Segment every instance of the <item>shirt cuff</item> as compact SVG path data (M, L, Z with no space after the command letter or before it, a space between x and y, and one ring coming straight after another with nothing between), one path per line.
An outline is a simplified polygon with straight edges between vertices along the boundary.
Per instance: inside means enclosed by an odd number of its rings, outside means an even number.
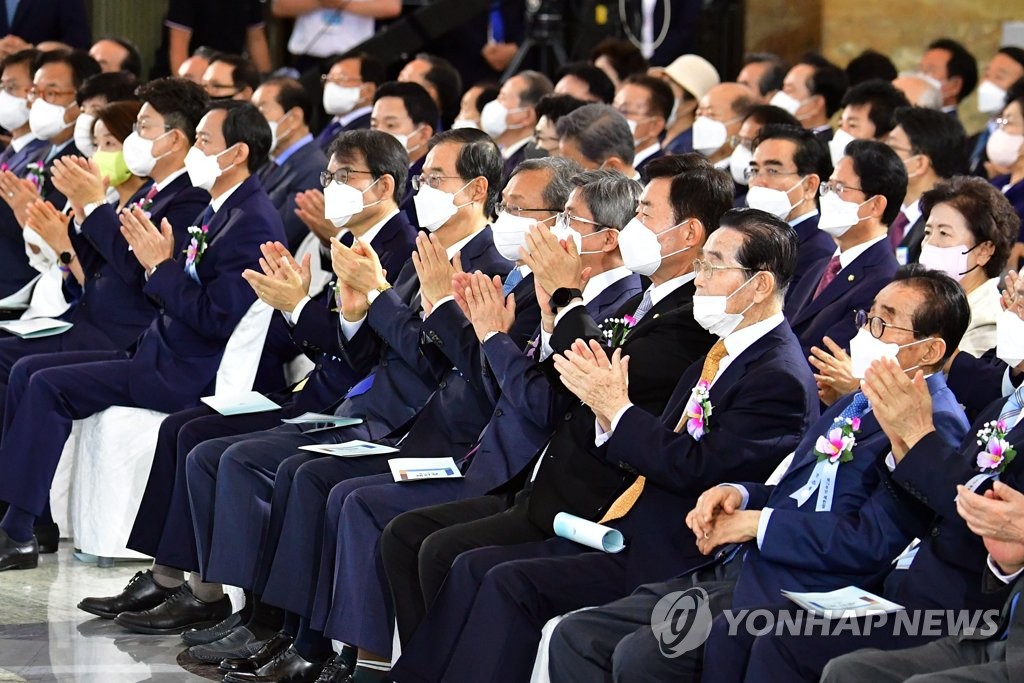
M540 361L544 361L553 354L553 349L551 346L550 341L553 335L552 333L548 333L544 330L542 324L540 334L540 341L538 359Z
M760 550L762 546L767 528L773 509L771 508L762 508L757 531L757 545Z
M749 492L746 487L740 484L730 483L724 483L719 486L724 486L731 487L740 492L742 499L741 504L738 509L743 510L747 508L749 501Z
M358 332L367 319L366 315L357 321L351 322L346 320L343 315L340 316L340 322L342 333L346 340L351 340Z
M450 295L443 297L433 304L431 312L436 311L438 308L446 303L454 301L455 299L454 295Z
M1002 583L1011 584L1024 572L1024 568L1016 572L1008 575L1004 573L994 561L990 554L987 558L987 563L990 570L998 580L999 579Z
M567 305L558 312L555 317L554 324L556 328L561 319L563 319L566 313L571 310L580 306L584 305L582 301L577 299Z
M493 330L484 335L483 342L484 343L485 343L491 339L493 337L501 333L497 330Z
M600 447L607 443L611 438L620 420L625 413L634 404L628 403L616 413L611 422L610 428L607 432L602 428L598 420L595 419L595 446Z
M288 324L294 326L298 321L300 315L306 305L311 301L310 297L306 296L305 295L290 313L284 313L284 316Z
M887 455L885 459L885 466L891 474L896 468L897 464L894 457L894 456L891 450Z

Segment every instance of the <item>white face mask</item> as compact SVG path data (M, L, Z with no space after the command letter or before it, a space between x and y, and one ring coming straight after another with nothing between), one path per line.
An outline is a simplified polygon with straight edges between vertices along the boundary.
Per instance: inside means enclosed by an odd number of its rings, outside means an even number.
M803 102L788 94L779 89L770 100L769 104L780 108L795 116Z
M743 144L739 144L733 151L730 157L730 172L734 181L740 185L747 185L748 182L744 173L749 166L752 160L753 154L751 150Z
M626 119L627 125L635 141L635 139L638 126L638 121L631 119Z
M421 146L417 145L411 148L409 146L409 137L414 134L420 129L417 127L410 134L390 133L402 146L410 154L415 150Z
M977 94L979 112L990 115L1000 113L1005 104L1006 91L991 81L989 80L983 80L979 86Z
M523 110L522 108L510 109L495 99L485 105L481 111L480 128L491 137L496 139L511 129L519 128L522 126L512 126L508 124L507 119L509 114L517 113Z
M602 253L603 250L584 251L582 248L582 240L584 235L572 228L567 217L560 215L556 220L556 224L551 228L551 232L561 241L571 240L575 244L577 252L580 256L584 255ZM602 228L586 235L587 236L599 234L610 228Z
M347 184L343 184L333 181L323 190L325 204L324 209L324 217L336 227L340 228L348 224L352 217L369 207L378 204L383 200L378 200L366 205L363 200L364 194L378 182L379 178L371 183L365 190L360 190Z
M720 295L703 295L697 294L692 297L693 307L693 315L696 322L708 332L723 339L730 335L743 321L745 313L753 306L753 301L741 313L730 313L726 312L728 300L742 289L755 277L751 276L732 293L726 296Z
M73 137L75 145L82 154L87 157L92 157L97 150L93 137L92 131L96 118L94 115L82 112L76 120Z
M452 129L480 129L479 123L470 119L455 119L452 125Z
M342 86L328 81L324 88L322 100L325 111L332 116L338 116L346 114L352 111L359 100L360 96L360 87L356 86Z
M156 142L172 131L168 131L153 140L142 138L138 133L133 131L125 140L123 144L123 152L125 163L133 174L140 177L145 177L151 174L158 160L170 153L169 151L157 157L153 155L152 149Z
M271 143L270 150L274 152L282 138L286 138L292 131L288 130L283 134L280 133L280 123L289 117L287 113L279 119L275 121L268 121L271 133Z
M471 183L467 183L454 193L446 192L423 184L414 196L413 200L420 226L430 232L434 232L441 228L445 223L455 215L460 207L455 204L455 195Z
M710 118L706 116L698 116L692 127L693 146L696 151L706 156L716 151L726 144L728 137L727 127L725 123Z
M851 369L851 376L857 379L863 379L868 368L875 360L886 358L896 360L900 350L917 344L932 341L931 338L916 341L903 345L884 342L874 337L867 328L861 328L850 343ZM908 372L918 368L918 366L904 370Z
M996 353L997 357L1011 367L1015 367L1024 361L1024 321L1011 311L1005 310L998 315L996 323L997 338Z
M960 245L949 247L940 247L927 244L922 244L919 263L927 268L943 272L958 281L965 275L973 269L968 267L969 253L973 250L965 245Z
M197 148L193 146L187 154L184 161L185 167L194 186L210 191L225 169L221 168L218 161L219 157L228 151L230 147L222 152L214 155L207 155Z
M842 200L836 192L830 192L820 197L820 214L818 228L837 238L841 237L862 219L858 215L860 206L867 202L859 204Z
M521 258L520 249L525 247L525 237L529 229L534 225L535 221L529 218L514 215L507 212L500 212L491 226L494 245L502 257L511 261L517 261Z
M986 152L989 159L993 164L1002 167L1010 167L1016 162L1024 145L1024 135L1007 133L1004 128L997 128L990 136L986 144Z
M834 134L832 140L829 141L828 145L833 166L838 165L840 159L844 156L847 145L856 138L840 127Z
M786 191L759 186L751 186L747 192L746 199L749 207L767 212L775 216L781 220L785 220L795 207L802 203L803 199L795 204L791 204L788 193L801 184L802 178Z
M663 256L659 236L677 228L685 223L680 223L657 233L652 232L638 219L634 217L619 233L619 248L625 267L634 273L644 276L649 276L656 272L665 258L687 251L691 247L686 247Z
M0 91L0 126L10 131L12 131L23 126L29 121L30 109L26 99L13 96L4 91Z
M30 111L29 122L31 131L38 139L51 139L75 123L65 123L64 118L67 109L74 106L74 102L66 107L49 103L39 97L33 103Z

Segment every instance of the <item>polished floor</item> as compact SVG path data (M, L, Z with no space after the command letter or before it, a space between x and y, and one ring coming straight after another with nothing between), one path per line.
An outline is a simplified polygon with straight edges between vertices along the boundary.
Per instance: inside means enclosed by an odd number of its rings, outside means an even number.
M96 618L77 609L76 604L84 597L117 594L136 571L147 568L147 563L125 563L105 570L76 560L67 541L62 541L59 554L41 556L39 569L25 571L0 572L0 682L21 681L123 683L143 681L165 683L210 680L212 672L200 670L206 677L187 672L179 662L193 668L182 655L183 643L178 636L148 636L127 633L111 621Z

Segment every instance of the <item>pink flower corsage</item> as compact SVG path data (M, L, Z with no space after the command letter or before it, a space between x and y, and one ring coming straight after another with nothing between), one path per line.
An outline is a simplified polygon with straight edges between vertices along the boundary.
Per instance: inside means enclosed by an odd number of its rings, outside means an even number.
M832 426L825 435L819 436L815 444L814 452L819 462L826 460L831 463L844 463L853 460L852 450L856 444L856 434L860 431L861 420L857 417L851 418L836 418Z
M1014 448L1006 439L1008 429L1004 421L989 421L977 433L977 443L981 448L976 459L977 466L982 473L1001 474L1017 455Z
M686 428L687 433L698 442L709 429L709 422L713 409L709 396L710 383L706 380L700 380L692 391L684 412Z
M603 321L600 325L605 344L609 348L614 349L622 346L625 342L628 335L636 324L636 319L632 316L626 315L621 318L610 318Z
M189 243L184 251L186 258L185 267L197 266L203 255L207 247L208 224L201 227L191 226L186 230L190 236Z

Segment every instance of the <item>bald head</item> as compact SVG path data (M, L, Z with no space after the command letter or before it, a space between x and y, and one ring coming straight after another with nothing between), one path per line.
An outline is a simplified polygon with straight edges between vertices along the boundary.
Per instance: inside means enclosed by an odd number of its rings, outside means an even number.
M942 105L942 98L940 90L927 80L913 74L902 74L892 81L893 86L904 93L911 105L931 109L940 109Z

